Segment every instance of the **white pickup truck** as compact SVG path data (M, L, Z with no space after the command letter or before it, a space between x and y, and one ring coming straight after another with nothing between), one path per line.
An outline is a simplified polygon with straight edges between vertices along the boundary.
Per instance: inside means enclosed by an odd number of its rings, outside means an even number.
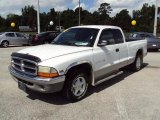
M54 92L63 91L64 95L71 100L76 101L82 99L85 95L89 85L94 86L107 80L118 73L120 69L126 66L130 66L134 71L140 70L143 62L143 57L147 55L147 40L130 41L126 42L124 35L120 27L112 26L108 26L91 25L87 26L83 26L73 27L66 30L57 37L51 44L47 44L38 46L31 47L11 54L11 64L9 67L10 72L13 77L18 83L19 88L25 91L29 89L37 91L44 93L50 93Z

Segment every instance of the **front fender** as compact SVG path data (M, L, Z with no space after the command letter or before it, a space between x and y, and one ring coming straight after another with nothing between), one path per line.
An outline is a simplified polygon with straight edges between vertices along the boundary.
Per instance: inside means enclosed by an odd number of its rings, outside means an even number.
M65 73L65 74L72 68L78 65L85 64L86 63L90 65L92 67L92 63L89 61L78 61L80 62L75 62L71 64L66 68ZM94 68L92 68L92 69L93 69Z

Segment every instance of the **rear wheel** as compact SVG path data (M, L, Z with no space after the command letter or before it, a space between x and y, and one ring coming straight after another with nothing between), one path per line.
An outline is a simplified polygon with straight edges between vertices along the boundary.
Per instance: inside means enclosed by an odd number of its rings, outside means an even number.
M135 71L139 71L142 67L143 59L142 55L138 54L136 57L135 61L134 62L131 66L134 72Z
M1 47L7 48L9 46L9 42L7 41L3 41L1 45L3 46Z
M74 102L82 99L85 95L88 88L88 76L86 75L87 74L81 71L74 71L74 72L69 74L68 76L67 74L66 81L63 91L64 96L68 99Z

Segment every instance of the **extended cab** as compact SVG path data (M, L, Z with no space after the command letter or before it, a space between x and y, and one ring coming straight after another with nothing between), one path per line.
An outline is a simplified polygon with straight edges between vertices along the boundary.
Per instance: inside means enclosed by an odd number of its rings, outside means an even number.
M113 76L117 75L120 69L126 66L130 66L135 71L140 71L143 61L143 57L147 56L147 41L145 40L132 41L126 42L124 35L120 27L112 26L101 26L93 25L91 26L83 26L73 27L66 30L62 33L50 44L42 45L24 49L18 52L12 53L11 58L11 64L9 68L10 72L13 77L18 83L19 88L25 91L28 89L38 91L44 93L50 93L54 92L63 91L64 95L71 100L76 101L82 99L85 95L89 85L94 86L107 80Z

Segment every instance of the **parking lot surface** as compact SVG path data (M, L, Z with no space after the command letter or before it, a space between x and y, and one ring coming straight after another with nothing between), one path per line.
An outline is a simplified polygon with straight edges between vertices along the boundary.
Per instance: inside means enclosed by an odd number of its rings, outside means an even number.
M0 120L160 120L160 52L149 52L147 56L144 60L144 66L142 70L138 72L134 73L129 71L126 71L122 74L114 78L95 87L91 87L86 98L80 101L75 103L71 103L67 101L62 97L60 93L48 94L43 94L35 92L31 92L28 94L18 89L17 84L12 78L9 73L8 68L10 61L10 54L26 47L11 47L7 48L0 48Z

